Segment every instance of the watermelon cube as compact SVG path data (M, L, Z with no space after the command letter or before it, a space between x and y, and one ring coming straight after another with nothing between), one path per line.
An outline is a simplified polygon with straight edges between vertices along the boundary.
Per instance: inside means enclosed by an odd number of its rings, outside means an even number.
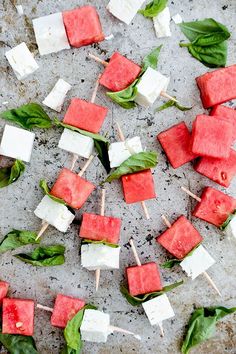
M93 214L88 213L84 213L80 230L79 235L80 237L97 241L101 241L103 240L110 243L117 244L119 241L121 225L121 219L117 218L104 216Z
M210 113L211 116L216 116L222 119L226 120L232 124L233 128L233 140L236 140L236 109L231 108L223 105L217 105L213 107Z
M73 98L70 104L63 120L64 123L93 133L98 133L101 128L108 111L109 110L105 107L100 106L93 103L88 102L84 100L76 98Z
M73 10L63 12L63 19L67 34L68 39L71 46L75 47L79 47L99 42L104 40L104 36L101 25L99 17L96 10L93 6L82 6L84 7L77 8Z
M7 295L7 294L9 287L9 283L8 283L4 281L0 281L0 305L1 305L3 300Z
M186 217L182 215L172 224L173 225L158 237L157 236L156 241L169 251L172 255L178 259L182 259L203 240L203 239L199 233L194 227L186 218Z
M122 90L126 88L135 81L135 80L139 75L141 71L140 66L136 64L122 55L118 52L115 52L112 56L101 77L99 81L101 85L105 86L107 88L112 91L118 91Z
M209 72L201 76L196 78L197 85L200 91L201 98L204 108L209 108L216 105L229 101L236 98L236 64L228 67Z
M135 203L154 198L156 198L156 196L154 182L151 170L146 170L139 172L122 176L122 181L124 197L127 204Z
M155 262L151 262L141 265L142 266L137 266L127 267L126 270L129 292L132 296L135 296L150 293L156 291L162 290L162 285L159 270Z
M70 320L85 306L85 302L81 299L63 295L64 294L58 294L56 298L56 299L53 311L51 318L51 325L57 327L61 328L65 328L66 326L68 321Z
M224 120L214 117L210 117L206 115L198 115L195 120L193 124L192 135L192 149L193 153L202 156L207 156L217 158L228 158L230 154L230 149L232 141L232 131L233 129L232 124Z
M225 194L222 192L210 187L205 187L201 196L201 202L198 203L192 213L194 216L214 225L219 227L226 221L230 214L232 214L236 209L236 199L230 196Z
M58 198L62 199L71 207L76 209L80 209L86 201L90 195L96 187L91 183L68 169L63 168L58 177L54 185L51 190L50 194Z
M157 135L157 138L162 146L173 168L177 168L190 161L197 157L195 154L193 154L190 148L191 135L185 123L181 122L181 123L177 124L166 130Z
M217 183L225 187L229 187L230 184L232 180L236 174L236 151L232 149L231 149L229 158L227 159L217 159L209 157L202 157L197 163L195 167L195 170L199 173L207 177Z
M2 315L2 334L17 334L29 336L32 336L34 332L34 300L17 299L3 298Z

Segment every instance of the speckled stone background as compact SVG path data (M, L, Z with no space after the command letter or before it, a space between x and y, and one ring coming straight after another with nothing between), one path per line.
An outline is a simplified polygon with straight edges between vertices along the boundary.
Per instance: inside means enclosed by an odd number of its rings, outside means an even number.
M83 352L91 354L150 353L174 354L180 352L180 346L189 316L195 307L213 305L236 306L236 241L230 241L213 226L191 217L191 211L196 203L181 191L180 186L185 185L198 194L206 184L221 189L218 185L195 173L190 163L176 170L171 168L156 138L157 133L184 119L190 128L195 115L203 112L194 78L209 70L189 55L187 51L178 47L179 40L185 38L175 24L171 23L172 37L161 39L155 37L152 21L137 15L131 25L127 26L112 17L106 10L108 0L86 1L80 0L56 1L40 0L21 0L26 16L18 17L12 0L0 0L0 88L0 109L12 108L31 101L42 102L60 76L73 86L63 110L59 117L63 117L71 97L90 98L96 78L103 68L87 58L88 51L107 59L116 50L137 62L154 47L163 44L159 65L160 72L171 77L168 92L178 97L182 104L195 105L193 110L183 113L172 108L157 114L154 109L164 101L160 100L151 108L146 110L138 107L128 112L106 99L104 88L100 87L96 103L109 106L109 113L101 132L108 132L111 140L117 139L114 121L120 121L126 136L140 135L144 146L159 151L159 164L153 172L158 198L147 202L151 217L150 222L144 219L140 205L126 205L123 200L120 182L115 182L107 186L106 214L123 218L121 238L122 251L120 271L102 272L100 290L95 294L93 273L80 269L80 243L77 234L82 212L86 211L99 213L100 189L96 190L77 217L69 232L63 234L50 227L42 240L43 244L61 243L67 247L65 265L52 268L35 268L21 262L8 253L0 256L0 278L11 282L10 295L14 297L31 298L46 306L53 306L55 296L58 292L83 298L92 303L99 305L100 309L110 313L112 324L126 328L142 335L141 343L130 336L110 335L107 344L84 343ZM160 217L164 212L172 222L181 214L186 215L203 235L205 245L217 263L208 271L224 295L221 300L202 276L191 282L178 267L172 270L161 270L164 285L185 278L185 285L168 294L176 314L173 319L164 322L165 338L161 339L158 327L151 327L141 308L132 308L119 293L119 285L123 278L125 266L134 264L134 259L127 243L130 236L134 237L142 262L152 261L163 262L169 256L155 241L155 236L165 229ZM56 147L62 130L53 129L45 131L36 131L36 138L31 161L23 177L16 183L0 191L0 231L2 236L13 228L35 230L40 229L40 220L32 213L43 196L37 184L42 177L53 183L62 166L68 166L70 159L69 155ZM34 18L85 4L96 5L106 35L114 33L114 39L89 47L64 51L40 58L31 25ZM229 44L228 64L235 64L236 36L235 22L236 14L236 0L178 1L169 1L171 15L179 12L185 21L211 17L227 25L232 34ZM217 335L191 352L196 354L211 353L217 354L236 353L236 316L230 315L217 325ZM40 69L22 83L18 81L4 56L5 51L24 41L34 53ZM35 337L40 354L58 354L63 344L63 334L61 330L51 327L49 314L36 309L35 326ZM98 185L104 177L104 171L97 158L85 174L87 178ZM226 192L236 196L236 180ZM84 163L81 158L76 167L77 171ZM51 117L55 117L55 112L47 110ZM6 122L0 121L1 129ZM5 100L10 103L4 106Z

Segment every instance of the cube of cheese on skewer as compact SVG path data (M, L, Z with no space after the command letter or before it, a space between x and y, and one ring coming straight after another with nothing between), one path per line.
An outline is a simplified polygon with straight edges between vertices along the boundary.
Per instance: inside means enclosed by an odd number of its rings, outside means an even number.
M168 37L170 37L171 36L170 25L171 16L170 15L169 7L165 7L165 9L159 13L156 17L153 17L153 21L156 34L157 38Z
M120 165L132 155L143 151L141 141L139 137L133 137L133 138L125 140L126 141L117 142L110 144L108 152L110 163L110 167L112 168L120 166Z
M148 107L151 106L160 95L162 91L166 93L170 78L166 77L156 70L150 67L148 67L144 74L142 76L140 80L137 85L137 95L135 99L135 102L144 107Z
M149 320L151 325L155 325L160 324L165 320L166 320L175 316L173 309L166 294L165 294L158 296L150 300L143 302L142 305Z
M58 294L56 298L56 299L51 318L51 325L57 327L61 328L65 328L69 320L70 321L85 305L85 301L81 300L81 299L69 296L66 296L62 294Z
M72 98L64 118L63 123L94 133L98 133L101 128L104 121L106 117L108 110L107 108L78 98Z
M26 130L7 125L5 125L0 147L0 155L7 156L13 158L22 160L26 162L30 161L35 135L35 134Z
M70 207L77 209L81 208L96 187L91 183L68 169L63 168L60 173L58 177L51 190L50 194L65 201Z
M32 336L34 332L34 301L32 300L15 299L3 298L2 315L2 334L14 334L19 335Z
M1 305L3 300L7 295L7 294L9 287L9 283L4 281L0 281L0 307Z
M226 235L230 238L232 238L232 237L236 239L236 215L234 215L229 223L225 229L225 231Z
M59 79L55 85L52 90L45 99L44 98L43 104L54 110L58 112L61 112L62 107L64 103L67 93L71 88L71 85L62 79Z
M233 141L236 140L236 109L232 108L222 105L217 105L213 107L210 113L211 116L214 116L227 121L231 123L233 127Z
M62 13L55 13L50 15L37 18L33 20L33 26L38 47L40 55L44 55L57 52L65 49L69 49L70 47L67 37L65 27L63 21Z
M194 216L199 218L218 227L219 227L226 221L230 214L232 214L236 208L236 199L222 192L211 187L204 187L201 197L201 202L198 203L192 213Z
M114 16L120 20L128 25L130 24L140 8L144 2L144 0L110 0L107 6L108 11Z
M93 6L85 6L68 11L63 11L63 19L69 41L72 47L79 47L99 42L104 40L104 36L101 25L99 17L96 10Z
M202 245L200 245L195 249L193 253L185 258L180 264L181 268L186 272L188 276L192 278L192 280L193 280L212 266L215 262L215 261Z
M58 147L64 150L77 155L85 158L89 158L91 155L94 149L94 143L93 139L87 136L81 134L75 131L65 128L60 138L58 145Z
M119 241L121 225L121 219L117 218L104 216L93 214L88 213L84 213L83 216L82 223L80 229L79 236L82 238L88 239L96 241L105 241L111 243L117 244Z
M89 309L85 309L83 318L80 330L82 340L88 341L90 342L105 343L107 340L108 335L112 332L109 330L110 322L110 315L97 310Z
M39 67L32 54L29 50L25 42L22 42L22 43L13 48L5 53L5 55L15 74L18 80L23 80L31 74L35 72Z
M75 215L70 212L66 206L60 203L56 202L46 195L45 195L38 206L37 207L35 211L34 210L35 215L44 221L53 226L57 229L62 232L66 232L70 225L74 219Z
M82 244L81 249L81 266L91 271L98 269L105 270L115 269L119 269L119 263L120 247L118 247L114 248L106 245L100 244L94 244L92 243L88 244Z

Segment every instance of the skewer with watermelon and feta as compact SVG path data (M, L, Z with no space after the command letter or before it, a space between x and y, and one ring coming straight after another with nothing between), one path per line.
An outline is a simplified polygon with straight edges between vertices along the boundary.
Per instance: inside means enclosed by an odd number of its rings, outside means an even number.
M81 254L81 266L91 271L96 271L96 291L98 290L101 270L119 269L119 264L120 248L118 244L120 235L121 223L121 219L118 218L105 216L105 196L106 190L102 189L101 207L101 211L100 215L88 213L84 213L79 233L79 235L82 239Z
M194 199L198 201L198 203L195 207L192 213L194 216L214 225L219 228L227 234L236 238L236 230L235 225L236 221L235 217L236 211L236 199L226 194L211 187L205 187L202 192L201 197L198 196L185 187L182 186L181 189L187 194Z
M98 310L96 306L88 304L82 299L64 295L59 293L56 298L54 307L52 308L37 303L37 308L47 311L52 313L50 322L52 326L64 329L64 334L67 346L76 350L82 345L81 340L86 341L100 343L104 343L107 341L108 335L117 332L134 336L136 339L141 340L141 337L130 331L110 325L110 315ZM71 338L75 346L71 346L69 333L69 328L73 328L73 338ZM81 318L79 325L78 324L77 318ZM78 337L75 338L75 333L78 333Z
M50 224L58 230L65 233L73 221L75 216L69 209L68 207L75 209L79 209L82 207L96 187L93 184L82 177L84 173L91 163L94 157L92 154L78 174L77 174L66 168L63 168L52 188L50 191L45 180L40 180L40 186L46 194L34 212L36 216L42 219L42 226L37 236L37 240L42 236Z
M151 325L159 325L161 332L161 336L164 336L164 332L162 324L163 321L175 316L173 309L166 294L166 292L170 291L183 283L182 281L163 287L159 270L157 264L153 262L142 264L140 260L132 238L129 240L137 265L135 266L126 267L126 272L128 284L128 289L123 284L121 287L121 291L124 296L131 305L136 306L142 305Z
M105 68L105 69L99 81L101 85L109 89L112 92L107 92L107 95L115 102L124 108L128 109L134 107L138 104L146 108L151 106L159 96L175 101L178 101L166 92L170 79L156 70L157 67L158 57L162 46L154 49L151 53L144 57L142 67L138 65L124 56L117 52L113 54L108 62L90 53L89 52L89 57L102 64Z
M168 228L166 231L156 238L156 241L160 244L170 253L176 258L166 262L161 266L164 268L172 268L175 264L179 264L181 267L187 274L193 280L203 273L209 283L221 297L222 296L219 290L211 278L206 271L208 269L216 262L201 244L203 239L199 232L195 228L182 214L172 225L166 217L165 215L162 215L162 219L164 223Z
M151 219L145 203L146 200L156 198L156 195L153 176L152 175L151 169L157 165L157 153L152 151L143 151L141 141L139 137L134 137L126 140L118 122L117 124L118 132L121 141L110 144L108 152L111 168L116 168L107 178L104 182L110 182L121 177L125 202L129 204L140 202L145 214L146 218Z

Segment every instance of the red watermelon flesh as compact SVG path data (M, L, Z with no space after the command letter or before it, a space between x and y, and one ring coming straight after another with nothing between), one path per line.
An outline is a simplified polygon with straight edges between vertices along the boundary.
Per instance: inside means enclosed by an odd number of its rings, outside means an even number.
M211 116L216 116L222 119L226 120L232 124L233 128L233 141L236 140L236 109L231 108L223 105L218 105L214 106L210 113Z
M81 208L96 187L91 183L69 170L70 169L63 168L58 177L52 189L51 190L50 194L58 198L62 199L71 207L77 209Z
M99 81L101 85L105 86L107 88L112 91L118 91L122 90L126 88L135 81L139 74L140 74L141 70L140 66L136 64L119 53L115 52L112 56Z
M151 171L152 170L146 170L139 172L122 176L122 181L124 196L125 200L127 204L135 203L154 198L156 198L156 196L153 177Z
M96 10L93 6L82 6L84 7L77 8L73 10L63 12L63 19L69 42L73 47L79 47L99 42L104 40L104 36L101 25L99 17Z
M2 315L2 334L17 334L29 336L32 336L34 332L34 300L15 299L3 298Z
M107 114L108 110L107 108L86 101L78 98L73 98L70 104L63 120L64 123L93 133L98 133L101 128Z
M196 217L201 219L218 227L219 227L226 221L230 214L232 214L236 208L236 199L227 195L222 192L210 187L205 187L202 194L201 198L201 202L197 204L192 214Z
M65 328L67 324L67 322L73 318L85 305L85 302L81 299L63 295L62 294L58 294L56 298L56 299L53 311L51 318L51 325L57 327L61 328Z
M186 217L182 215L172 224L171 228L168 229L158 237L157 236L156 241L162 245L166 249L175 257L179 259L183 259L186 255L200 243L203 239L199 233L194 227L186 218Z
M84 213L79 235L80 237L97 241L104 241L115 244L119 242L121 223L121 219L117 218L104 216L93 214L88 213Z
M158 134L157 138L162 146L173 168L177 168L190 161L197 157L195 154L193 154L190 148L190 144L191 136L189 131L185 123L181 122L181 123L177 124L166 130Z
M141 265L142 266L137 266L127 267L126 270L129 292L132 296L135 296L150 293L156 291L162 290L162 285L159 270L155 262L151 262Z
M209 72L201 76L196 78L197 85L200 91L201 98L204 108L209 108L214 106L231 100L236 98L236 64L228 67Z
M228 159L217 159L209 157L202 157L196 165L195 170L199 173L207 177L217 183L225 187L229 187L230 184L232 180L236 174L236 151L232 149L231 150L230 155Z
M2 281L0 281L0 305L1 305L3 300L7 295L7 294L9 287L9 283Z
M230 154L230 149L232 141L232 124L226 121L219 118L214 117L205 115L198 115L195 120L193 124L192 135L192 150L196 155L213 157L216 158L228 158Z

